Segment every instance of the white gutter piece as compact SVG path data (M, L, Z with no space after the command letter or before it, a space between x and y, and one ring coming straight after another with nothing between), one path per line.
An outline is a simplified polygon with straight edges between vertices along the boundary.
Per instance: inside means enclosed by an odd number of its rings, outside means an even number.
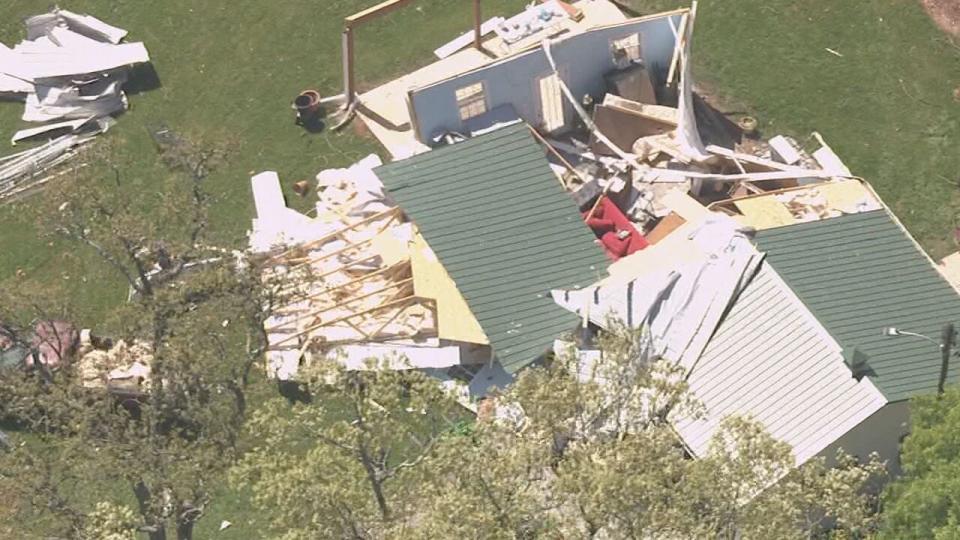
M117 45L101 44L97 43L81 47L45 47L44 52L24 52L15 55L14 64L10 66L3 66L0 70L23 79L34 82L39 79L66 77L106 72L115 69L149 61L149 55L143 43L134 43Z
M19 63L14 52L4 44L0 43L0 93L24 93L32 91L32 86L29 81L25 80L21 77L17 76L17 67Z
M25 22L28 40L34 40L44 35L57 26L64 24L71 30L77 33L104 43L117 44L129 33L125 30L108 24L92 16L77 14L67 10L55 9L50 13L29 17Z
M455 53L471 44L474 38L474 31L472 30L459 36L447 43L436 49L434 53L439 59L443 59ZM497 26L506 20L502 17L494 17L482 23L480 31L482 37L494 31Z
M90 116L86 118L65 121L22 130L16 132L11 139L11 144L16 146L16 143L45 133L68 128L72 130L76 130L94 118L94 116Z

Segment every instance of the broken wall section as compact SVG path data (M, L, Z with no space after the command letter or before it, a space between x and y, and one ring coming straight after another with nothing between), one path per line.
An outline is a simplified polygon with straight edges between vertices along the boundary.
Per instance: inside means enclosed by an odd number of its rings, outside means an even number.
M411 91L409 97L414 127L420 141L429 144L437 137L449 132L469 133L489 127L500 121L519 118L534 126L542 126L547 122L541 89L541 80L554 74L543 50L539 48L434 84ZM627 46L627 55L638 54L653 81L664 81L674 52L676 40L673 29L678 28L686 9L594 29L560 40L550 47L562 78L575 96L589 95L599 103L607 90L604 76L624 66L615 59L615 49ZM475 107L484 112L463 120L464 91L482 84L482 95L474 99ZM574 116L568 103L563 100L564 118L568 120ZM639 42L639 49L628 44L635 39Z

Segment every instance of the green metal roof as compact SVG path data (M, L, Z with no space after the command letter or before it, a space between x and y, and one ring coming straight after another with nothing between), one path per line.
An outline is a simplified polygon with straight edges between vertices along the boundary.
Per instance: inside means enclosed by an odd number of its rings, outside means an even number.
M891 337L883 335L883 328L892 327L929 336L939 341L944 323L960 321L960 297L939 273L902 227L884 209L760 231L757 240L758 248L766 253L768 261L847 353L855 348L873 373L869 375L880 390L892 402L935 391L939 379L941 356L937 345L919 338L906 336ZM960 360L954 360L948 372L948 383L956 383L960 374Z
M413 220L458 287L490 341L497 359L512 374L539 358L557 336L575 328L578 317L552 302L550 289L585 287L604 275L609 264L568 193L562 188L539 146L523 123L379 167L374 171L405 212Z

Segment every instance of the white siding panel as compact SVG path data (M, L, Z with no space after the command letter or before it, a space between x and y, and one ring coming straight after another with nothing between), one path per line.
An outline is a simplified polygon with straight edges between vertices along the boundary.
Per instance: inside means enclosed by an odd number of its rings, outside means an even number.
M699 456L707 452L712 434L723 419L733 415L749 416L761 422L774 437L792 445L797 465L820 452L883 406L887 401L867 378L857 383L844 363L840 347L770 266L764 263L733 306L688 376L691 390L707 409L706 417L698 420L685 419L677 422L676 428L692 451Z

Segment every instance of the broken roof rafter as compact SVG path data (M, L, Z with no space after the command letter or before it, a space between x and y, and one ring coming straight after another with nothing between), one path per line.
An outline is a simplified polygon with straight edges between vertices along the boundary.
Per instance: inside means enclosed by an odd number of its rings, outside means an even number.
M420 303L429 306L433 306L434 300L432 299L415 296L412 296L396 300L371 308L355 313L350 314L306 328L271 344L272 349L296 339L303 337L316 330L343 322L348 322L358 317L362 317L374 314L390 308L400 308L401 311L411 306L416 303ZM364 337L368 339L376 339L381 337L375 334L368 334ZM382 326L384 327L389 324L399 314L394 314L388 322ZM422 335L425 333L419 329L414 335ZM412 337L408 335L397 335L389 337ZM313 336L308 336L307 341L318 339ZM354 323L350 323L352 327Z
M336 239L346 232L350 231L377 221L378 219L390 218L383 226L379 232L385 230L396 218L401 209L394 207L345 226L338 230L323 237L291 247L273 255L268 256L261 264L261 266L266 266L270 264L279 264L279 261L296 253L301 253Z
M363 275L348 282L331 287L326 287L319 291L308 295L294 298L288 303L280 307L281 309L292 304L303 301L317 299L330 294L335 291L342 290L348 287L379 277L392 277L391 274L398 273L408 273L410 265L409 261L404 261L399 263L385 267Z
M353 297L336 304L323 309L310 311L309 313L265 328L267 332L277 329L289 324L293 324L311 318L315 318L319 315L328 311L349 305L355 302L369 298L396 288L402 288L413 284L413 278L407 278L398 282L395 282L374 291L361 296ZM323 292L331 293L343 287L337 287Z

